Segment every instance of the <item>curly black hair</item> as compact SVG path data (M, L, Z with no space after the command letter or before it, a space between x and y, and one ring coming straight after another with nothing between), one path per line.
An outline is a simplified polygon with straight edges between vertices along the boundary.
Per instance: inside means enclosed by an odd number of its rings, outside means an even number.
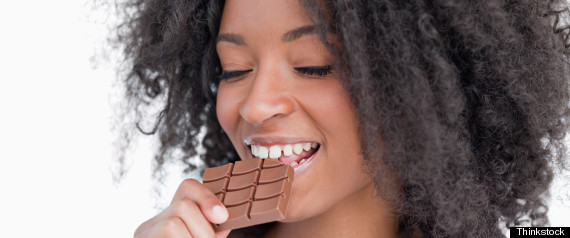
M529 216L534 226L547 225L545 198L553 175L553 167L566 165L565 147L562 141L568 128L569 107L568 26L562 24L561 16L568 12L564 1L504 0L470 1L448 0L370 1L338 0L304 0L304 7L314 23L321 40L336 57L336 68L344 69L341 79L351 96L360 125L363 152L367 171L374 179L379 195L391 202L401 215L400 236L406 237L418 234L427 237L500 237L499 220L513 225L523 214ZM118 29L118 42L123 44L125 56L131 68L124 80L134 111L165 95L164 105L153 127L138 129L147 134L159 133L161 145L156 157L158 170L168 160L182 160L190 170L203 168L192 161L198 155L207 168L240 159L220 126L215 113L216 95L220 65L215 46L224 0L131 0L124 5L126 20ZM394 188L401 192L395 195L386 193ZM325 36L335 35L335 43Z

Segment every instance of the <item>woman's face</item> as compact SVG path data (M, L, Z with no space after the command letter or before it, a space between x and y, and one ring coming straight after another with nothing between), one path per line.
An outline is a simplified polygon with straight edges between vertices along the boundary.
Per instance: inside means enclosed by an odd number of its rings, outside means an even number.
M292 164L295 170L295 179L288 210L286 222L293 222L316 216L346 201L372 181L362 171L362 157L358 133L358 122L348 93L339 81L336 70L329 68L334 59L311 29L312 23L298 1L282 0L228 0L225 5L218 38L217 50L224 73L218 89L216 110L220 123L242 160L254 158L277 159L286 164Z

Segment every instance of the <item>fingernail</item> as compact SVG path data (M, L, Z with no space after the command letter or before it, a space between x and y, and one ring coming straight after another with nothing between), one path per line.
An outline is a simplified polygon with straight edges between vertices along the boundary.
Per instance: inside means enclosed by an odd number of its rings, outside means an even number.
M219 205L215 205L212 210L213 212L214 218L219 221L225 221L228 217L229 215L226 209Z

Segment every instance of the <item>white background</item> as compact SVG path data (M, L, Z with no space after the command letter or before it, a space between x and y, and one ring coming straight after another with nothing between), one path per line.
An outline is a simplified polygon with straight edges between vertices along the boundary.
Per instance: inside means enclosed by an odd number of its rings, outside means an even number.
M87 2L83 0L72 0L46 1L37 0L33 1L1 1L0 6L0 173L0 237L130 237L138 224L151 217L157 212L155 205L161 206L167 204L182 176L174 166L172 174L165 182L162 198L156 198L151 173L153 139L146 137L139 139L127 162L131 169L121 183L114 184L111 169L114 165L112 144L116 136L111 132L116 101L120 100L119 90L115 85L115 54L103 54L108 27L113 23L111 8L103 4L95 11L91 11L98 2ZM550 217L553 226L570 226L570 209L568 177L564 180L558 179L553 188Z

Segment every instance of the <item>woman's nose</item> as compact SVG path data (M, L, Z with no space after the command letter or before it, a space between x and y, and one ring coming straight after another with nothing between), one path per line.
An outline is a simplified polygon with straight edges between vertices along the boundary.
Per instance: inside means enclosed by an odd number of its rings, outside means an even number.
M292 113L295 109L295 103L289 89L284 81L286 79L282 77L277 73L264 73L260 71L256 76L251 85L249 93L240 107L240 116L253 125L261 124L269 119L283 117Z

